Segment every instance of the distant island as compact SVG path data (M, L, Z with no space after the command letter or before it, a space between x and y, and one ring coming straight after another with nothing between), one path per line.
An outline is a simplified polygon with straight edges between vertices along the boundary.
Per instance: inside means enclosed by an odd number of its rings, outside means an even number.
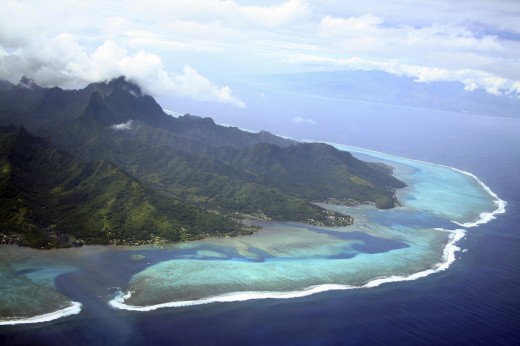
M211 119L186 114L177 118L165 113L152 97L145 95L137 85L121 77L105 83L94 83L81 90L65 90L58 88L42 88L24 77L17 86L3 80L0 86L0 243L42 248L70 247L86 244L128 244L133 245L191 240L212 237L249 234L257 229L241 222L246 219L297 221L314 225L343 226L353 224L352 217L319 207L314 203L329 203L349 205L370 204L385 210L399 205L394 190L404 187L404 183L392 176L391 168L382 164L365 162L355 158L351 154L322 143L301 143L276 136L267 132L251 133L232 127L219 126Z

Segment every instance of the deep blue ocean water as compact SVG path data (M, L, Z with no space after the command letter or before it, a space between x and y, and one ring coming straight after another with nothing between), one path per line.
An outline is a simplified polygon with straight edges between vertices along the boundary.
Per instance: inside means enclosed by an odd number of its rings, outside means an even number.
M431 345L520 345L520 121L513 119L477 117L463 114L418 110L378 105L369 115L361 109L365 105L323 101L321 121L312 129L287 134L296 138L321 140L369 148L402 156L453 166L474 173L501 198L508 202L507 211L489 223L470 230L467 237L457 244L468 251L456 254L458 259L448 270L415 281L388 283L374 288L320 293L309 297L284 300L258 300L159 310L140 313L108 309L100 300L89 299L92 280L113 280L115 286L127 280L123 268L119 277L105 278L78 274L73 280L57 281L58 288L72 298L85 301L82 314L47 323L0 328L0 345L52 344L99 345L327 345L399 345L408 344ZM330 127L333 122L342 126ZM98 292L103 296L112 292Z

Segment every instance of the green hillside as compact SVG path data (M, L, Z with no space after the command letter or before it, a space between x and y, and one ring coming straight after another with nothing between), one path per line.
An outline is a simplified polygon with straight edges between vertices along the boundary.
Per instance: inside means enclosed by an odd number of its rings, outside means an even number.
M130 244L147 243L160 240L176 241L240 231L238 226L227 218L185 204L173 198L164 196L145 186L107 160L102 160L85 163L55 148L49 141L30 135L24 128L13 133L13 128L2 128L0 135L0 205L0 229L5 241L39 248L85 244Z
M12 234L32 232L51 244L82 242L95 244L151 242L154 237L175 241L222 233L240 233L239 219L244 217L305 222L332 226L352 224L352 218L316 207L313 202L330 202L346 204L369 203L381 208L391 208L398 205L394 190L406 185L393 177L389 168L379 164L363 162L329 145L317 143L301 143L281 138L266 132L252 133L217 125L212 119L189 115L176 118L165 113L152 97L143 94L138 86L121 77L107 83L94 83L81 90L69 90L41 88L26 80L19 85L0 89L0 125L13 125L26 127L15 135L4 129L2 146L6 148L2 157L2 203L8 207L1 215L2 228ZM41 246L24 238L22 243L32 246ZM28 132L50 140L32 137ZM21 138L33 138L25 143ZM33 151L33 159L26 157Z

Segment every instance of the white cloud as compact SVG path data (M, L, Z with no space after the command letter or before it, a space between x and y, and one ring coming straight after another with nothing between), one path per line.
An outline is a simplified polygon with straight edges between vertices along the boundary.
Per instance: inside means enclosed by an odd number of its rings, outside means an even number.
M309 118L304 118L296 116L298 117L292 117L292 121L299 124L314 124L317 123L313 120Z
M220 75L282 72L334 68L373 69L412 76L419 81L458 80L469 90L481 88L489 92L518 94L520 72L520 1L498 0L424 0L420 1L408 0L387 1L381 0L271 0L261 2L257 0L172 0L128 1L77 0L74 5L54 0L27 2L0 0L0 76L13 78L23 72L42 82L75 85L123 72L136 81L142 81L150 92L172 92L187 97L224 102L238 106L244 105L227 87L217 86L196 71L210 71ZM187 86L182 92L178 85Z
M185 114L180 113L167 109L162 108L165 113L177 118L184 115Z
M520 3L514 0L460 0L456 1L448 0L423 0L419 1L413 0L386 1L382 0L366 0L362 1L354 0L320 0L319 13L341 15L360 16L366 13L371 13L378 17L384 18L393 23L405 23L414 27L418 27L440 22L451 23L462 23L489 28L499 28L504 31L520 33L520 23L518 19Z
M51 86L58 85L66 87L81 87L90 82L108 80L123 75L139 84L145 92L155 96L170 94L183 97L188 97L196 100L211 101L230 104L239 107L245 107L245 103L233 94L228 86L220 87L205 77L199 74L193 67L185 66L181 74L172 73L166 70L161 59L158 55L146 52L142 50L132 54L112 40L107 40L90 53L78 43L74 36L70 34L61 34L46 42L42 41L18 48L11 53L4 51L0 55L0 78L17 82L23 75L33 79L42 86Z
M469 69L464 69L452 70L441 68L421 66L401 63L397 61L382 61L363 59L357 57L345 59L339 58L330 58L313 55L296 55L287 59L287 63L293 63L324 66L329 66L335 68L359 70L374 70L381 71L396 75L410 77L414 78L416 82L458 81L464 84L465 90L471 91L481 88L487 92L496 95L502 94L520 96L519 88L520 82L497 76L487 72Z
M505 58L518 58L514 52L508 49L511 42L505 42L492 34L473 33L464 26L451 23L437 23L417 27L406 24L395 25L387 24L385 20L369 13L358 17L340 18L327 16L320 22L319 29L320 37L328 44L323 46L329 54L342 55L371 55L375 58L396 59L406 62L413 60L440 67L454 66L458 64L469 65L481 68L485 64L498 57ZM467 60L468 54L481 59ZM461 54L465 58L460 60ZM520 47L517 41L516 46Z
M273 28L287 24L306 16L310 10L305 0L289 0L271 5L242 5L232 0L220 0L222 1L208 0L172 1L149 1L145 2L137 1L129 1L129 7L131 11L158 20L167 20L171 21L180 20L207 23L219 23L224 22L228 25L239 26L267 28Z
M322 34L329 35L344 35L348 36L365 35L371 32L376 32L378 29L378 25L382 24L384 20L368 13L358 17L340 18L331 16L327 16L322 19L320 23L320 29Z
M134 128L134 121L132 120L126 121L128 122L117 124L112 125L109 127L117 131L121 131L130 130Z
M172 78L172 82L169 87L177 94L201 100L216 100L223 103L229 103L242 108L246 106L244 102L239 99L232 94L232 90L228 87L219 87L205 77L199 74L196 70L189 66L184 66L182 74L176 75Z

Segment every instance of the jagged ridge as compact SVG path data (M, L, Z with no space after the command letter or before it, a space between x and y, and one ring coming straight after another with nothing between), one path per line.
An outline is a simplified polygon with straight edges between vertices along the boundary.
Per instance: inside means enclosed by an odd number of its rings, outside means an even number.
M352 218L329 213L310 202L334 201L344 203L368 202L383 208L396 206L394 190L405 185L390 175L391 171L378 165L363 162L328 145L316 143L300 143L274 136L266 132L250 133L231 127L218 126L212 119L189 115L174 118L165 113L152 97L143 94L139 87L121 78L106 83L94 83L81 90L46 89L27 82L0 90L0 124L13 124L26 126L30 131L44 137L51 137L56 146L86 161L105 161L128 172L127 177L145 188L198 208L215 210L224 215L233 216L248 214L271 219L300 221L332 225L352 223ZM89 203L93 213L98 206Z

